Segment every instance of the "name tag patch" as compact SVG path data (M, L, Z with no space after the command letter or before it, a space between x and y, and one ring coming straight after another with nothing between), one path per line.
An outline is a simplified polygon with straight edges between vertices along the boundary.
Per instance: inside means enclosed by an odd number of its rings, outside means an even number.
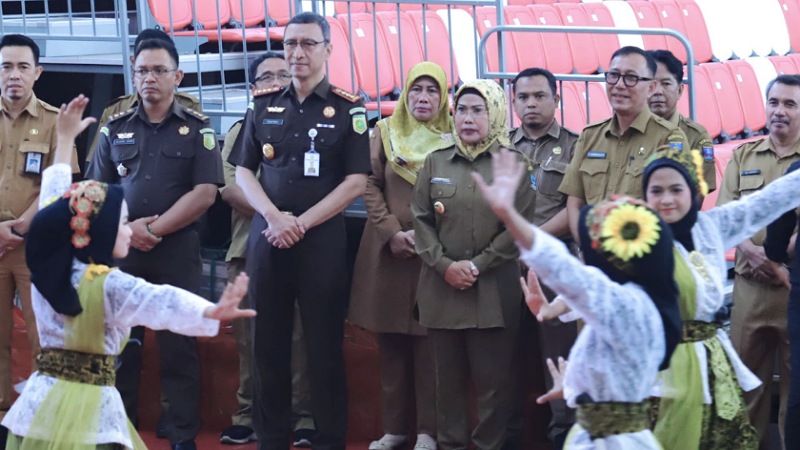
M670 147L674 149L681 150L683 149L682 142L669 142L669 147Z
M430 180L430 183L435 184L452 184L452 180L449 178L432 177Z
M752 169L754 170L749 170L741 171L740 174L742 176L749 176L762 174L760 169Z
M113 145L130 145L135 144L135 138L118 138L113 140Z
M594 151L589 151L586 156L590 159L606 159L608 153L604 152Z
M277 126L282 126L285 120L281 119L274 119L266 118L262 120L262 125Z

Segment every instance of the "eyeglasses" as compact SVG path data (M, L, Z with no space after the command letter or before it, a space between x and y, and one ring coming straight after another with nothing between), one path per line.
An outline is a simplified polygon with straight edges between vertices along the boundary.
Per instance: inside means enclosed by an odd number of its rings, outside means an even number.
M253 84L261 82L271 83L277 80L284 82L288 82L292 78L291 74L284 72L277 74L270 72L266 72L253 80Z
M293 40L283 41L284 50L287 52L293 52L299 45L303 51L308 52L313 51L317 45L329 42L327 40L317 41L309 40L305 40L300 42Z
M170 73L176 71L178 69L168 69L161 67L160 68L148 69L136 69L133 71L136 78L145 78L151 74L156 78L162 78L166 77Z
M640 81L652 81L654 78L643 77L630 73L623 75L618 72L606 72L604 75L606 82L611 85L616 85L621 78L625 86L628 87L633 87L637 85Z

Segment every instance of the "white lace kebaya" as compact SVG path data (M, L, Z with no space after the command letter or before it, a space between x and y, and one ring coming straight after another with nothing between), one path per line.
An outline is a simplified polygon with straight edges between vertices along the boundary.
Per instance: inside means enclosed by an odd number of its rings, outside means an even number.
M133 326L143 325L156 330L166 330L190 336L215 336L219 329L219 321L203 318L203 312L212 304L198 296L178 288L165 285L154 285L118 270L113 270L107 276L104 287L105 339L104 351L109 355L119 354ZM2 424L15 435L44 440L48 440L49 436L28 436L29 428L38 408L58 379L34 372L29 378L21 395L3 419ZM130 450L133 446L128 427L128 420L120 394L114 386L103 386L100 410L100 421L96 440L88 444L120 443ZM63 315L56 313L34 286L32 286L32 305L35 312L41 348L64 348L65 327ZM56 164L44 170L39 205L40 210L54 198L60 198L71 186L71 167L66 164ZM76 289L89 265L73 260L71 280Z

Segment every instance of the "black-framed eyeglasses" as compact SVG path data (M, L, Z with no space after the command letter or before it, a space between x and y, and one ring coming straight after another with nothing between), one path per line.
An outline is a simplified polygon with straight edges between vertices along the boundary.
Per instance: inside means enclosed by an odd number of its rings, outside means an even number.
M618 72L606 72L604 75L606 83L612 85L616 85L621 78L625 86L628 87L633 87L637 85L640 81L652 81L653 78L644 77L634 74L629 73L623 75Z
M283 72L276 74L269 72L265 72L265 73L251 81L254 84L261 82L271 83L277 80L280 80L280 82L286 82L290 81L292 77L290 73Z
M176 71L178 69L170 69L159 67L160 68L148 69L135 69L133 72L136 78L146 78L150 74L157 78L162 78L166 77L170 73Z
M288 52L294 51L299 45L304 51L308 52L312 51L320 44L327 43L328 40L317 41L309 40L304 40L299 42L294 40L287 40L283 42L284 50Z

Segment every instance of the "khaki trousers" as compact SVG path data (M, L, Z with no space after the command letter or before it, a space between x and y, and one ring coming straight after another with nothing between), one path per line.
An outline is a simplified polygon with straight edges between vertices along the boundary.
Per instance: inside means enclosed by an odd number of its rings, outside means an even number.
M31 304L31 292L30 273L25 260L24 245L21 245L0 259L0 304L3 308L0 312L0 420L4 417L12 403L12 358L11 354L12 342L12 334L14 326L13 313L15 293L19 291L23 315L32 357L32 370L36 371L36 358L40 349L34 313Z
M315 429L313 418L310 409L310 391L307 356L299 312L299 308L295 305L294 324L292 340L292 410L294 418L294 429ZM232 424L253 428L253 412L252 408L253 398L252 361L253 349L252 343L253 319L239 319L232 322L239 356L239 372L240 384L237 394L239 409L232 417ZM245 271L245 258L233 258L227 263L228 279L231 283L239 273ZM242 300L240 308L252 308L250 299L246 295Z
M385 433L397 435L418 434L426 434L436 438L436 420L435 375L431 346L427 336L418 336L395 333L377 333L377 339L379 346L380 370L382 393L382 420ZM415 414L416 418L416 427L409 427L409 418Z
M761 440L760 449L766 449L766 433L769 423L771 407L771 391L774 369L777 363L780 377L780 394L779 427L783 443L784 426L790 381L790 359L789 340L787 328L787 316L789 289L773 286L754 281L736 274L733 295L734 304L731 320L731 340L736 350L747 367L756 374L763 383L760 387L744 395L752 425L756 428Z

